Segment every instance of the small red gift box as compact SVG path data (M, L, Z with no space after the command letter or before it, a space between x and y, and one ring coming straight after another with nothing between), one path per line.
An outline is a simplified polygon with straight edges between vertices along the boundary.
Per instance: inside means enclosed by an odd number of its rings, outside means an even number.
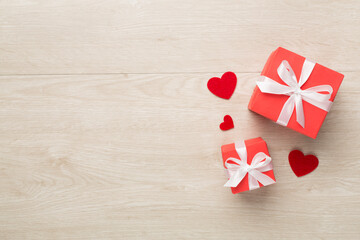
M322 124L332 104L343 79L344 75L309 60L299 55L280 47L270 55L265 65L260 78L254 90L248 106L250 110L255 112L278 123L312 138L316 138Z
M226 168L229 179L224 186L231 188L233 194L255 189L272 184L276 182L273 170L271 159L269 155L266 143L261 137L225 145L221 147L223 162L225 168Z

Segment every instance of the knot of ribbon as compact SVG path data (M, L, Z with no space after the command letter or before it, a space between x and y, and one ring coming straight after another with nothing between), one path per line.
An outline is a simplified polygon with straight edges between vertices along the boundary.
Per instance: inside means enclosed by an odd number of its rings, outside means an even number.
M302 69L300 77L298 82L294 72L289 63L285 60L282 61L277 70L278 75L287 85L280 84L272 79L265 76L263 76L256 82L261 92L280 95L288 95L289 97L283 107L277 120L277 123L286 126L287 125L294 110L296 111L296 120L304 129L305 125L305 120L302 102L303 100L327 112L331 109L332 101L329 100L334 89L329 85L321 85L304 89L300 89L307 80L315 67L315 63L305 59Z
M262 152L257 153L253 158L251 164L247 164L247 151L244 141L235 143L235 148L240 158L240 159L235 158L231 157L225 161L225 166L226 166L229 179L224 186L227 187L236 187L248 173L249 190L255 189L260 187L259 182L264 186L269 185L276 182L272 178L262 173L273 169L271 161L271 157Z

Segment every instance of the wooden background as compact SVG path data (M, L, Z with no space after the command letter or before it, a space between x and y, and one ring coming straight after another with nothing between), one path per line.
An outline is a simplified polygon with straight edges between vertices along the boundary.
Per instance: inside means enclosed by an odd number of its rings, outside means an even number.
M0 239L263 239L360 239L360 107L360 1L315 1L163 0L64 0L58 1L36 0L0 0ZM344 74L345 78L335 102L316 140L303 136L248 111L247 104L261 70L269 54L280 45ZM277 184L235 196L223 186L226 180L221 162L220 146L238 139L247 139L260 136L266 140L273 160ZM206 88L207 79L232 70L238 75L238 84L234 96L228 101L214 97ZM308 176L297 178L288 165L287 154L294 148L316 154L320 161L318 169ZM236 128L224 133L217 128L225 114L231 114Z

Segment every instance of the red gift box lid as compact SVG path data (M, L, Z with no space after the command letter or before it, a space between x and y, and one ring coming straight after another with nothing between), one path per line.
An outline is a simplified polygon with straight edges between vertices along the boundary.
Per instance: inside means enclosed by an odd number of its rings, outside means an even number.
M245 144L247 151L247 163L250 165L253 158L258 152L263 152L270 157L266 143L261 137L260 137L252 139L246 140L245 139ZM225 145L221 146L222 155L224 168L226 168L225 163L225 162L229 157L233 157L238 159L240 158L235 148L235 143ZM233 194L236 194L245 191L249 191L248 173L242 181L241 181L237 187L232 187L231 189ZM262 173L272 178L276 182L273 170L269 171L264 172ZM260 188L264 186L260 183L259 182Z
M290 96L265 93L263 94L256 85L248 106L249 109L259 114L276 122L284 104ZM267 61L261 74L281 84L285 84L279 76L278 77L277 69L283 60L287 60L295 73L297 79L299 79L305 58L297 54L283 48L279 47L270 56ZM305 118L305 127L303 128L296 120L296 111L294 110L287 127L315 139L327 114L327 112L303 100L303 106ZM344 75L321 65L317 63L308 79L301 88L304 89L320 85L329 85L333 88L333 92L329 101L334 101L336 95L344 77Z

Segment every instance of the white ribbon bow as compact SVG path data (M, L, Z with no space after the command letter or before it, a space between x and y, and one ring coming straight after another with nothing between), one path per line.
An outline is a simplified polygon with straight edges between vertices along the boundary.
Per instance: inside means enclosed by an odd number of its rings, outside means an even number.
M305 123L302 101L303 100L315 106L328 112L331 108L332 102L329 100L332 94L333 90L330 85L321 85L304 89L306 90L301 89L302 85L307 81L314 68L315 63L305 59L302 69L299 81L298 83L295 73L289 64L286 60L282 61L277 70L279 76L288 86L279 83L265 76L261 76L261 80L257 81L257 85L262 93L266 93L290 96L284 105L276 122L286 127L294 110L294 107L296 110L296 120L304 129ZM319 92L328 92L328 94L322 94Z
M262 152L257 153L252 160L251 165L247 165L247 152L246 147L244 141L235 143L235 148L240 158L238 159L231 157L226 160L225 163L229 177L229 179L224 186L227 187L236 187L243 179L248 172L249 188L250 190L255 189L260 187L258 181L265 186L276 182L273 179L266 175L262 173L273 169L271 161L271 157ZM229 161L235 162L231 164Z

